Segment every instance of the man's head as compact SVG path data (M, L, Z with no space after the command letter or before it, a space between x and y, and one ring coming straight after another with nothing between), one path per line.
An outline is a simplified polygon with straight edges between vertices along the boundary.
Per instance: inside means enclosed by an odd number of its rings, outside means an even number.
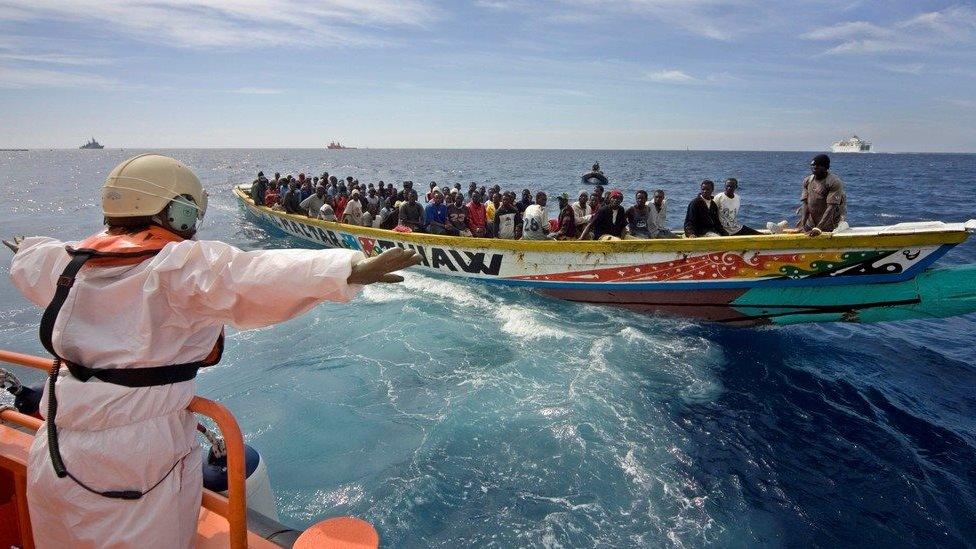
M324 186L320 185L315 188L315 194L320 198L322 198L325 194L326 190Z
M584 191L581 191L578 196L578 201L581 206L585 206L589 200L589 196L588 192Z
M502 199L502 194L496 191L492 193L491 198L492 201L495 206L497 206L501 203Z
M432 190L437 188L437 184L435 181L431 181L429 184L429 188Z
M444 194L439 190L434 190L432 194L432 198L434 203L436 204L440 204L443 202L444 198Z
M522 199L527 201L531 200L531 193L529 189L523 189L522 192Z
M474 192L477 188L477 184L474 182L470 182L469 185L469 192Z
M591 171L596 172L600 171L600 166L598 162L592 165Z
M618 189L614 189L608 194L609 202L610 206L614 208L619 207L623 200L623 193Z
M408 180L403 182L403 188L405 191L414 189L413 188L413 182Z
M811 162L811 171L815 178L822 179L826 177L829 172L830 160L826 154L821 154L814 157Z
M560 210L567 207L569 203L569 194L564 192L560 195L557 198Z
M714 182L710 180L706 179L701 182L700 187L700 195L703 199L708 200L712 198L714 190Z
M589 200L588 205L594 210L600 207L601 202L601 198L597 194L593 194L589 196Z
M738 187L738 182L736 178L729 178L725 180L724 188L725 194L730 198L734 197L734 194Z
M417 195L416 191L410 190L411 191L407 192L407 197L408 203L412 204L416 203L417 199Z
M638 207L642 208L647 204L648 195L645 190L638 190L635 195L635 201Z
M459 191L461 190L461 184L459 183L455 183L453 186L453 188Z
M544 207L547 203L547 197L546 193L540 191L540 192L536 193L535 202L537 204Z
M511 194L507 193L506 192L502 198L502 205L511 207L514 201L514 197Z
M663 190L659 189L654 191L653 202L656 206L660 207L663 203L665 199L665 194Z
M460 208L464 206L464 198L463 194L459 193L452 193L454 205Z
M154 154L144 154L129 159L115 167L107 177L102 190L102 204L105 221L108 226L135 227L156 224L188 238L195 234L199 221L203 219L207 207L208 197L196 175L188 168L173 158Z
M477 192L474 192L471 197L471 201L476 205L480 205L482 202L483 197L481 193Z
M605 189L602 185L596 185L594 189L593 195L600 196L602 197L603 194Z

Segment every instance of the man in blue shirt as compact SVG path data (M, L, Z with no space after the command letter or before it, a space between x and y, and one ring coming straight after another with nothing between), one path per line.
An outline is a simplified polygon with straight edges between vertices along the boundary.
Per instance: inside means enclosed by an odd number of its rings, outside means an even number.
M444 195L440 190L434 190L432 202L428 203L425 209L425 221L426 219L425 231L431 234L446 234L446 225L448 217L448 209L444 202Z

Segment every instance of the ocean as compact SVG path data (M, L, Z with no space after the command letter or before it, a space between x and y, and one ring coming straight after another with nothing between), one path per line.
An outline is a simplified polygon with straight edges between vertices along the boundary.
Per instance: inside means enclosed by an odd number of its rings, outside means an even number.
M526 290L482 285L409 272L404 284L369 287L349 304L328 303L274 328L229 333L224 360L198 375L198 394L222 402L236 414L247 439L266 458L282 521L299 528L331 515L355 515L374 523L386 547L975 547L976 535L976 316L872 325L829 324L774 328L735 329L551 299ZM212 196L200 238L222 240L246 250L310 246L247 219L231 193L233 185L251 181L257 172L350 175L366 182L413 180L417 187L468 182L576 195L581 173L597 160L631 203L636 188L667 192L670 226L678 227L701 179L739 178L743 221L754 226L792 217L812 152L191 149L162 151L193 166ZM0 233L79 239L100 229L99 188L111 167L140 150L33 150L1 153ZM976 154L837 154L831 169L846 182L851 225L887 224L924 219L960 221L976 217ZM0 264L0 348L44 355L36 336L41 311L21 297L9 282L9 261ZM970 241L952 250L939 264L976 263L976 245ZM26 380L40 384L42 374L14 368Z

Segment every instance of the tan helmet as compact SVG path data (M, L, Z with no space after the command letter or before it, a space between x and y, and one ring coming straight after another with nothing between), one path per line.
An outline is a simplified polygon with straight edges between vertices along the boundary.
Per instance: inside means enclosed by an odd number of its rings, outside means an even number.
M197 177L191 170L175 159L157 154L143 154L124 161L113 169L108 176L102 190L102 203L104 216L118 218L156 215L169 207L173 201L182 206L191 206L195 208L197 218L202 219L207 209L207 195ZM184 195L192 198L192 202L185 199Z

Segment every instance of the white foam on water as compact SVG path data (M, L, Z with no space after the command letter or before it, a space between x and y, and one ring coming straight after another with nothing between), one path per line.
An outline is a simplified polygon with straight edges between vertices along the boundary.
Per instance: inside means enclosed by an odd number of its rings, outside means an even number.
M501 329L507 333L521 339L537 340L542 339L566 339L572 337L568 331L557 326L551 325L540 319L538 312L527 307L508 305L493 308L496 318L502 322Z

